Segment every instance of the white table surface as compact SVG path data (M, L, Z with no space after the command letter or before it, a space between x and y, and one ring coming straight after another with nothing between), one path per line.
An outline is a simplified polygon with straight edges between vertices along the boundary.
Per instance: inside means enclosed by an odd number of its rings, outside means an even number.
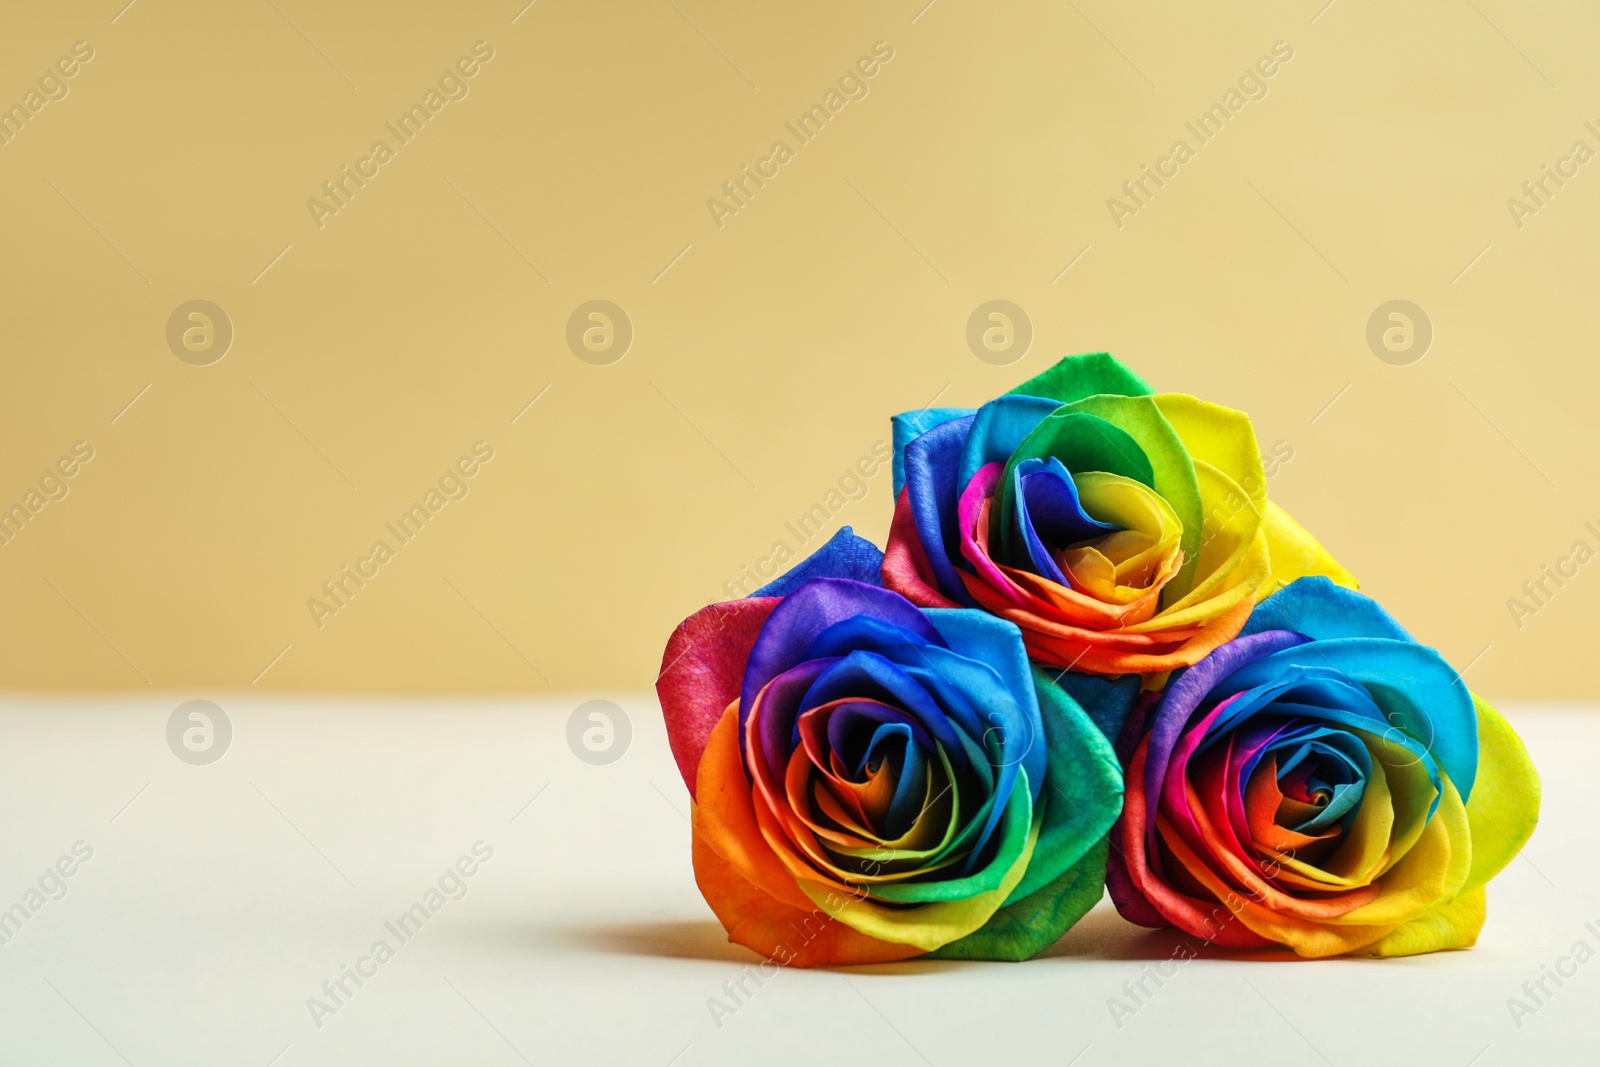
M1544 817L1528 851L1491 886L1489 923L1476 949L1408 960L1306 962L1203 958L1188 963L1119 1028L1107 1005L1148 963L1170 957L1180 938L1125 925L1105 902L1043 958L1027 964L908 963L877 968L779 973L718 1025L707 1003L757 958L729 943L692 883L686 792L671 761L653 697L610 693L632 719L632 745L617 763L591 767L566 747L567 715L584 699L423 700L142 694L134 698L55 699L11 696L0 702L6 773L0 780L0 910L12 907L80 840L94 853L0 948L0 1063L66 1065L631 1064L684 1067L701 1064L1270 1063L1452 1065L1599 1063L1600 959L1588 961L1533 1015L1514 1023L1506 1001L1581 940L1600 950L1600 799L1592 769L1600 748L1600 708L1503 708L1525 738L1545 779ZM220 761L192 767L167 748L167 718L182 700L206 696L226 709L234 736ZM405 945L384 929L480 840L494 853ZM306 1002L382 938L399 949L318 1027Z

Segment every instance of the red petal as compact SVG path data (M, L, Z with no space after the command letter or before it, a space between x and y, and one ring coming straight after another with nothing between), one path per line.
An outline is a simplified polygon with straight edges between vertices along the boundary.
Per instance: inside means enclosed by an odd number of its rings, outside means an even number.
M709 605L684 620L674 631L666 646L656 685L671 748L691 795L695 796L698 765L712 731L729 703L739 698L746 661L759 632L780 598L758 597Z

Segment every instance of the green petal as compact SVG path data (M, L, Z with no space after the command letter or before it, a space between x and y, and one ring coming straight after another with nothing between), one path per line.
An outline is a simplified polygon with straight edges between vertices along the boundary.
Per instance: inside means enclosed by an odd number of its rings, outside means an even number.
M981 929L1004 905L1029 865L1038 830L1024 824L1024 839L1015 858L1005 852L1006 841L992 866L1008 864L994 888L964 896L954 891L954 899L938 899L913 908L888 905L871 898L843 897L829 885L808 880L797 880L798 887L822 910L851 928L882 941L913 945L928 952L957 941ZM1026 792L1019 803L1007 804L1005 822L1009 825L1032 817ZM933 883L949 887L955 883Z
M1091 353L1065 357L1049 369L1009 391L1009 395L1027 395L1069 403L1097 394L1113 394L1131 396L1149 395L1153 391L1141 378L1108 353Z
M900 882L874 885L871 890L872 897L897 904L959 902L994 891L1010 878L1014 865L1030 850L1037 847L1033 842L1034 807L1030 801L1026 771L1019 768L1013 793L1002 814L998 827L998 843L989 862L973 873L963 877L920 882ZM1002 899L1010 899L1013 889Z
M1182 547L1185 557L1182 568L1162 592L1162 606L1182 599L1193 586L1200 557L1201 538L1204 531L1204 512L1199 484L1192 459L1182 439L1153 397L1095 396L1072 404L1066 410L1094 415L1124 431L1136 441L1150 465L1153 473L1152 487L1169 503L1183 525Z
M927 954L924 958L944 959L1020 961L1030 958L1052 945L1102 898L1108 851L1108 838L1101 838L1078 862L1054 881L1035 892L1002 908L980 929Z
M1005 559L1014 558L1021 548L1012 544L1015 512L1014 471L1026 459L1054 456L1072 473L1101 471L1129 478L1159 491L1152 466L1139 443L1134 437L1107 420L1063 407L1047 416L1019 445L1007 461L1001 478L1000 522L994 524L999 533L999 549Z
M1123 775L1112 744L1079 704L1047 672L1035 666L1032 672L1048 747L1045 780L1037 805L1037 817L1043 822L1028 871L1008 899L1008 905L1041 890L1078 862L1109 830L1122 810Z

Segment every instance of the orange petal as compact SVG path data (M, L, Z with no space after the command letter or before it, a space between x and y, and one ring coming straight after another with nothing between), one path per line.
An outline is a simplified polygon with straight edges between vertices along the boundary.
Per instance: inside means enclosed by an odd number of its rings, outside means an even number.
M697 885L733 941L787 966L848 965L895 961L923 954L916 946L884 942L863 934L832 918L802 893L759 831L739 751L736 701L730 704L713 730L699 765L697 788L699 803L692 808L694 866Z

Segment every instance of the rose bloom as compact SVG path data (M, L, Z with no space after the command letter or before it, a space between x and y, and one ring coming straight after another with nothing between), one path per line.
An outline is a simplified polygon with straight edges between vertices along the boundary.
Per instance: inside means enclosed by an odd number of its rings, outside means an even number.
M1125 810L1116 832L1107 884L1120 913L1137 924L1171 927L1229 948L1284 945L1307 958L1346 954L1395 956L1472 946L1486 918L1486 883L1516 855L1533 831L1539 809L1540 781L1521 741L1495 710L1469 692L1459 675L1433 650L1418 644L1372 600L1316 577L1295 582L1259 605L1241 634L1172 680L1157 704L1151 701L1129 720L1119 745L1128 755Z
M1262 459L1247 415L1181 394L1157 394L1109 354L1073 356L979 409L935 409L895 418L897 504L884 563L884 584L922 607L977 607L1018 625L1032 659L1041 663L1104 675L1153 675L1192 664L1238 633L1257 601L1298 576L1323 575L1352 588L1355 580L1297 523L1268 499Z
M925 610L876 584L882 554L845 529L814 556L750 598L708 606L680 624L667 645L658 687L671 745L692 799L693 861L697 884L732 940L784 965L857 964L914 958L1025 959L1051 944L1102 896L1108 833L1121 806L1121 771L1109 738L1059 683L1030 666L1018 628L979 610Z

